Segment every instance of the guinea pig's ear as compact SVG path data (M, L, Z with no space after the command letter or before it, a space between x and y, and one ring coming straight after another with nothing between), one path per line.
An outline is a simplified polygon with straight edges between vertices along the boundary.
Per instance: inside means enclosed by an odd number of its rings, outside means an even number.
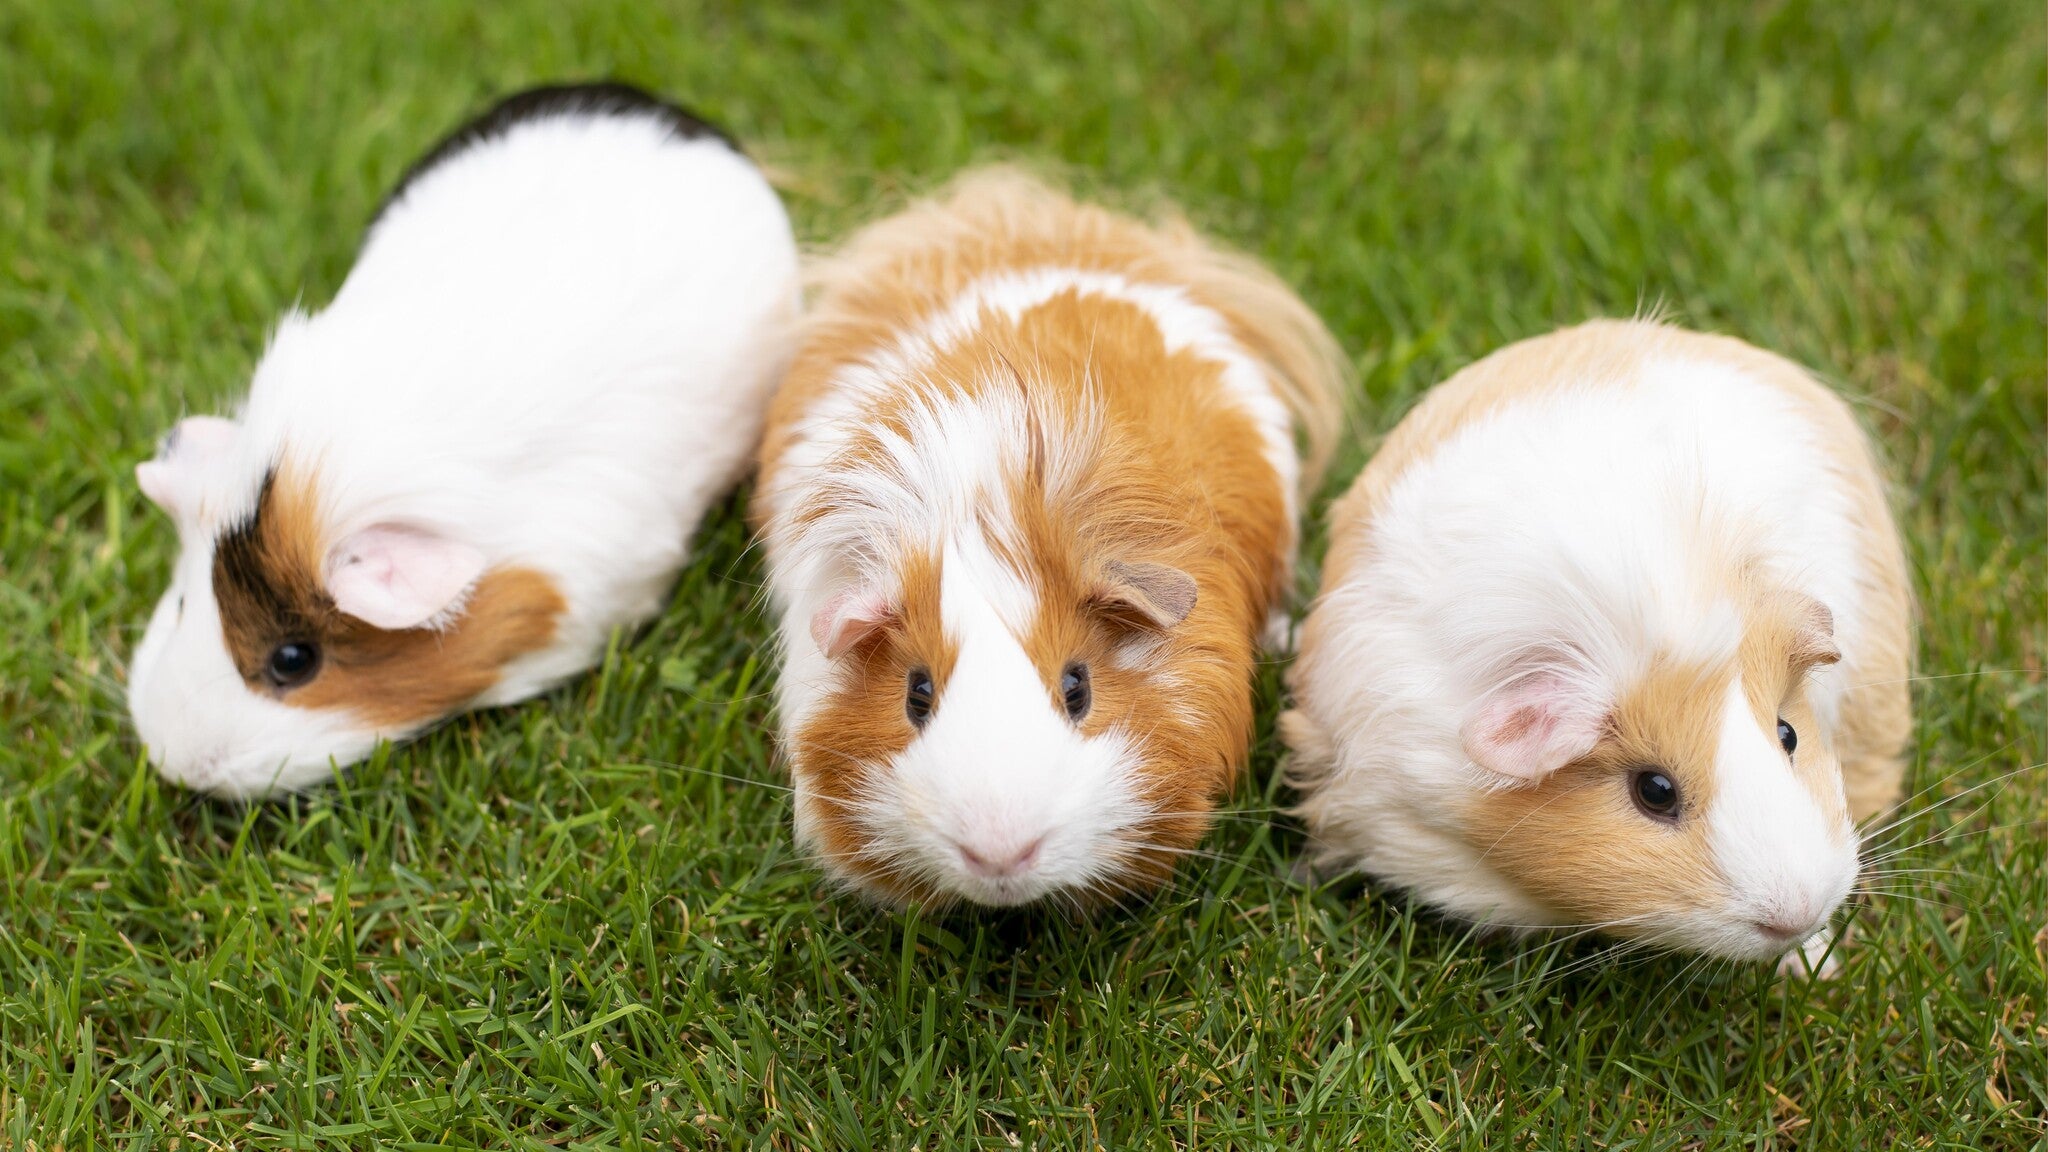
M155 458L137 465L135 474L139 488L151 502L173 517L183 517L195 510L199 475L204 467L232 448L239 430L233 421L218 417L202 416L183 419L161 439Z
M896 622L897 614L880 590L870 585L838 593L814 613L811 623L811 633L815 643L828 659L836 659L860 643Z
M1092 600L1098 607L1157 629L1170 629L1184 621L1196 605L1198 590L1194 579L1182 570L1162 564L1145 562L1129 563L1111 560L1104 565L1102 580L1093 591Z
M1608 708L1595 689L1561 670L1546 668L1522 675L1488 695L1461 731L1466 756L1484 769L1520 781L1535 782L1593 751L1608 723Z
M332 548L327 556L325 578L328 591L340 611L384 630L416 628L454 607L483 571L487 560L481 550L424 529L383 523L356 532Z
M1792 628L1789 658L1794 668L1802 670L1818 665L1833 664L1840 660L1840 653L1834 638L1834 624L1831 610L1821 601L1803 594L1794 593L1789 596L1788 615Z

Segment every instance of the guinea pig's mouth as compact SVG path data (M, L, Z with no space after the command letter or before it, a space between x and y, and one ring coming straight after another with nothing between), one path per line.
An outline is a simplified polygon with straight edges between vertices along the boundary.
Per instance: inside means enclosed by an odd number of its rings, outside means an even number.
M961 896L969 902L988 908L1014 908L1033 903L1045 896L1048 890L1034 884L1022 884L998 883L991 885L979 886L974 890L960 892Z
M170 742L150 739L147 735L140 735L140 742L146 758L159 777L170 783L195 791L210 794L219 784L227 752L225 747L181 748Z
M1042 838L1001 853L975 849L957 842L929 846L916 854L916 863L900 873L918 879L908 902L930 909L964 906L992 910L1018 909L1069 893L1080 899L1083 887L1067 882L1045 857Z
M932 910L944 909L960 913L980 912L995 915L1023 913L1042 908L1056 908L1071 915L1090 916L1114 905L1117 901L1094 885L1036 880L1021 882L945 883L932 897L917 902L921 907Z
M151 752L151 760L163 778L184 788L221 801L237 802L260 798L270 793L285 768L281 761L269 779L248 779L231 769L231 759L226 749L214 749L203 753L182 756L170 761Z

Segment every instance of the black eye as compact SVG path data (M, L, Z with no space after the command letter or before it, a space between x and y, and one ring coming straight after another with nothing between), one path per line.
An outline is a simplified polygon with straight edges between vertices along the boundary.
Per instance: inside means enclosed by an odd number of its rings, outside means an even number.
M271 653L265 674L271 683L280 688L288 688L305 682L317 672L320 662L319 649L311 643L294 641L281 644Z
M1788 723L1781 719L1777 723L1777 734L1784 752L1788 755L1793 754L1797 746L1798 738L1795 729Z
M905 707L906 716L913 726L921 729L928 721L934 705L935 690L928 671L921 669L914 669L908 674Z
M1655 818L1667 820L1675 818L1680 799L1678 787L1668 774L1658 769L1639 769L1632 778L1631 789L1636 803L1646 814Z
M1064 670L1061 680L1061 688L1065 709L1071 721L1078 723L1087 715L1092 705L1092 690L1088 666L1079 663L1070 665Z

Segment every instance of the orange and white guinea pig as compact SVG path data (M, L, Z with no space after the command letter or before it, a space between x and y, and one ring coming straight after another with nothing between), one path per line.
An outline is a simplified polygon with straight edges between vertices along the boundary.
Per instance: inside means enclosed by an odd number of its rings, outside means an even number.
M1156 887L1203 834L1247 756L1256 640L1289 585L1300 493L1313 485L1338 425L1343 359L1315 315L1271 274L1172 223L1154 226L1072 200L1012 171L991 170L964 177L945 195L866 228L825 264L797 359L771 407L753 513L763 534L784 652L778 698L783 750L794 777L796 834L837 879L887 903L1014 905L1052 896L1079 908Z
M622 85L543 87L515 95L451 136L411 171L372 223L356 265L327 309L282 318L235 418L189 417L136 472L142 491L175 521L183 550L130 668L130 709L149 756L167 779L221 796L250 797L303 787L460 709L511 702L537 693L598 660L611 633L658 613L701 514L744 472L790 343L799 290L797 249L779 198L757 168L719 133L682 110Z
M1909 723L1910 604L1905 564L1871 451L1844 403L1796 365L1737 341L1641 322L1596 322L1510 346L1472 365L1424 397L1333 510L1324 588L1303 627L1290 682L1295 708L1281 720L1315 865L1363 871L1457 917L1510 928L1591 927L1648 944L1730 958L1816 957L1859 868L1857 822L1895 802Z

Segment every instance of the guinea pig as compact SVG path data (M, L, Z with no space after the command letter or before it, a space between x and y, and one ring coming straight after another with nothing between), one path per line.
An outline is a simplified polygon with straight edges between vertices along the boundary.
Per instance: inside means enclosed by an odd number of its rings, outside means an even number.
M1317 871L1360 870L1460 919L1515 929L1591 927L1648 945L1738 959L1818 957L1829 946L1825 927L1858 875L1858 821L1895 802L1909 727L1910 604L1905 563L1871 450L1844 403L1795 364L1737 341L1641 322L1593 322L1498 350L1433 390L1399 425L1332 513L1323 589L1303 625L1282 728Z
M450 136L406 175L373 219L355 265L327 309L283 316L236 417L186 418L136 472L141 491L176 522L182 552L130 668L129 707L149 757L169 781L239 799L304 787L457 711L527 698L595 663L612 632L658 613L700 518L750 464L770 393L791 352L800 286L796 247L781 202L761 173L726 137L689 113L621 84L543 88L515 95Z
M1248 752L1256 639L1290 583L1300 494L1314 486L1338 426L1345 362L1317 317L1270 272L1205 242L1181 222L1148 223L1074 201L1015 171L992 169L962 177L945 195L869 226L820 265L797 356L771 407L753 505L781 633L780 748L793 776L796 835L836 880L887 904L1014 906L1050 896L1079 911L1158 886L1203 834Z

